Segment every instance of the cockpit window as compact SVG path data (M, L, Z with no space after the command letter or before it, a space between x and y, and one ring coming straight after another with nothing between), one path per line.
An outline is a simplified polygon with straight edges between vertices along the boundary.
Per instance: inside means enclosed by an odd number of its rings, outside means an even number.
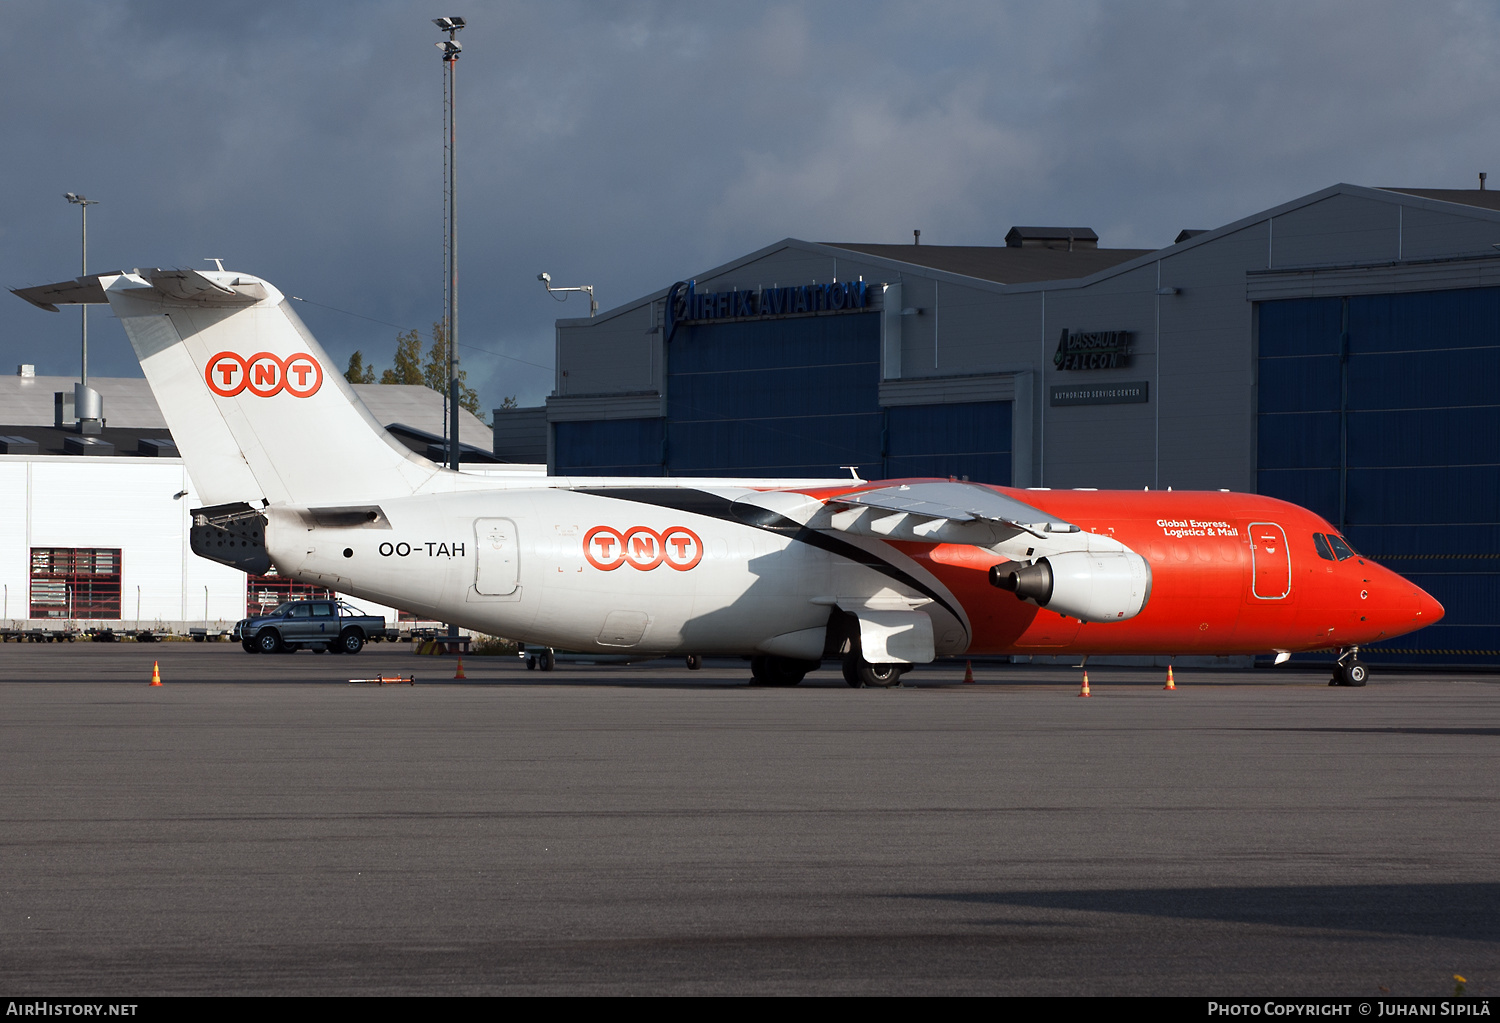
M1329 541L1338 560L1341 561L1355 556L1355 553L1341 537L1337 535L1329 535Z
M1323 534L1314 532L1313 537L1314 543L1319 557L1325 560L1333 561L1335 558L1329 545L1328 538Z

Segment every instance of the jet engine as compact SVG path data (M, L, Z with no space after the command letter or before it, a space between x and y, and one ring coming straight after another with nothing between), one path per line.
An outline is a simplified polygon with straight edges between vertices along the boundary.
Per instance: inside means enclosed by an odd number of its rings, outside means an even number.
M1152 577L1148 563L1133 551L1089 552L1074 551L1045 556L1028 565L1006 562L991 567L989 577L992 585L1016 594L1017 598L1085 622L1109 622L1132 618L1143 609L1149 597Z

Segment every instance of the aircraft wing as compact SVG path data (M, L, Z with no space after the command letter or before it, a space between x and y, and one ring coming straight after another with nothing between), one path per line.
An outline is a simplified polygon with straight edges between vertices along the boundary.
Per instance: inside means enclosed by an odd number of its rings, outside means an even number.
M857 508L869 508L931 521L936 520L959 523L991 523L1014 528L1040 537L1046 532L1077 532L1077 525L1051 521L1045 512L986 487L964 482L941 482L906 484L857 493L831 499L828 503Z

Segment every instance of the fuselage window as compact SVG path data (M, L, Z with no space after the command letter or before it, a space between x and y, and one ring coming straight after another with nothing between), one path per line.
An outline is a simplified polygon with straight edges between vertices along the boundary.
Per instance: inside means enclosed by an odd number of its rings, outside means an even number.
M1327 537L1320 533L1314 533L1313 536L1315 547L1320 558L1331 561L1336 560L1329 545Z
M1329 540L1333 550L1339 561L1340 561L1356 556L1352 550L1342 538L1336 535L1330 535Z

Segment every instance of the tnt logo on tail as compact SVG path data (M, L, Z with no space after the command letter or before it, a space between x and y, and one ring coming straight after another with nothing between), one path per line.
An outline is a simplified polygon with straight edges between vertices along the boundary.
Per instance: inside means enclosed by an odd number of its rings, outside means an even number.
M217 395L228 398L235 397L247 389L258 397L272 397L283 392L297 398L307 398L318 392L323 381L323 372L318 362L307 353L297 353L284 358L263 351L247 358L225 350L211 357L205 369L205 379L210 389Z

